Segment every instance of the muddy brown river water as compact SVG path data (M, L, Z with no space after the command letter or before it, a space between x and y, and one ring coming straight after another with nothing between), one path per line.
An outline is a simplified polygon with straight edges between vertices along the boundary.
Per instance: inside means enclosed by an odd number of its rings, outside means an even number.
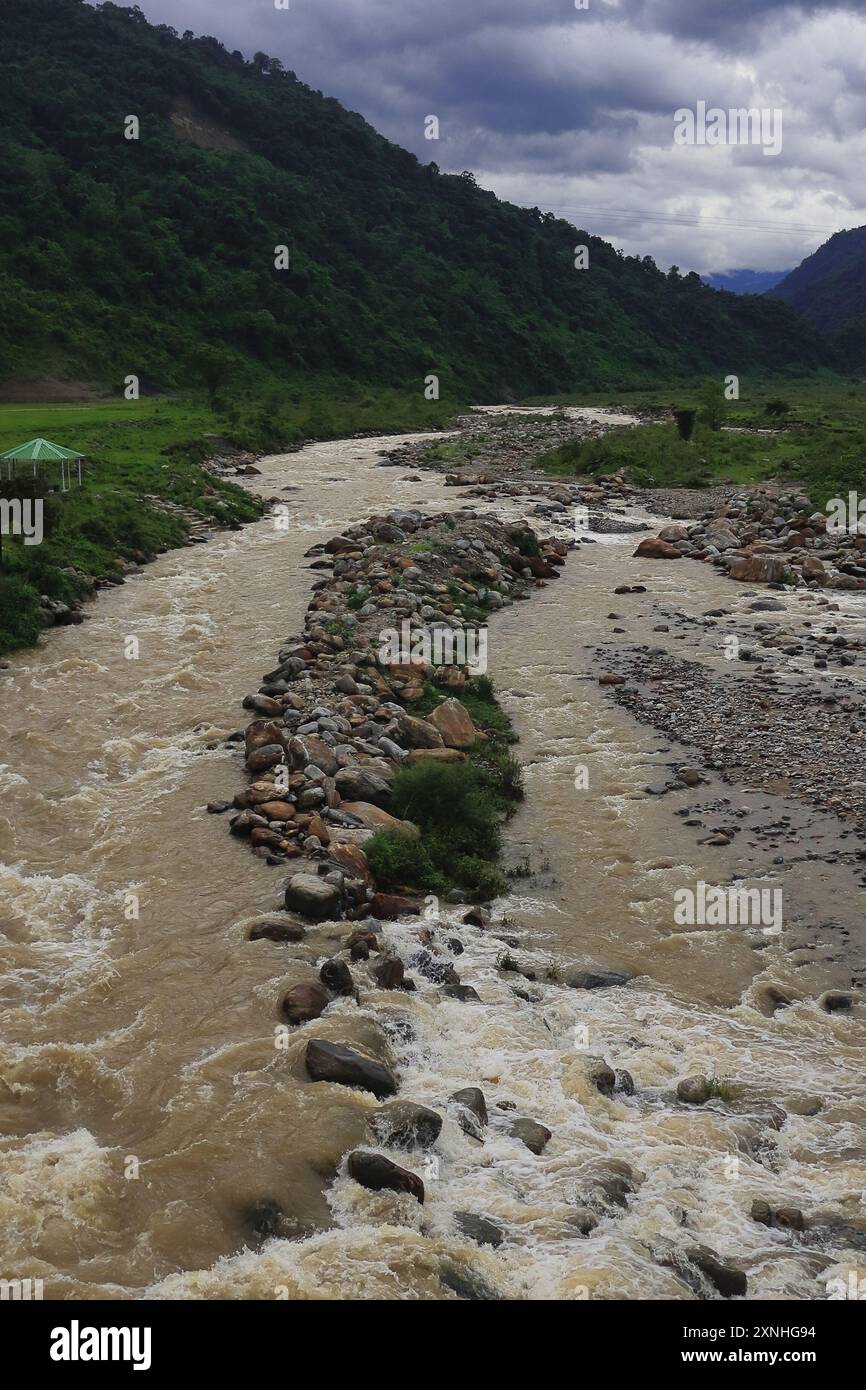
M695 1293L658 1261L659 1251L701 1241L749 1271L749 1297L815 1299L858 1262L849 1243L806 1243L750 1219L753 1199L863 1219L863 1017L823 1013L816 997L845 970L828 949L802 970L791 963L788 935L832 902L852 923L862 915L862 887L842 864L794 864L785 879L786 927L779 941L754 930L675 927L671 894L683 882L727 883L738 870L771 881L767 851L709 847L674 811L723 796L769 816L771 798L714 784L656 799L644 788L688 754L631 721L592 676L592 648L611 640L609 610L620 606L628 636L646 641L646 613L658 601L696 612L732 598L732 583L696 563L664 569L630 559L634 537L606 536L572 554L560 580L490 620L490 670L520 736L528 799L508 828L508 862L536 868L499 907L518 939L519 962L556 978L513 992L515 977L500 970L502 942L453 922L465 946L459 974L481 994L481 1006L445 999L431 985L402 998L372 990L331 1007L317 1034L363 1043L377 1024L408 1017L412 1029L392 1033L404 1097L438 1106L459 1086L481 1085L491 1108L491 1132L482 1147L447 1117L435 1160L407 1157L427 1183L427 1202L358 1188L339 1167L345 1151L364 1139L372 1096L304 1082L301 1039L276 1047L277 1003L285 987L333 950L341 930L316 928L301 948L245 939L248 918L278 906L283 873L250 856L203 807L241 784L240 760L223 738L245 722L239 705L301 622L314 576L303 552L358 516L395 507L459 505L437 475L376 466L395 438L328 442L264 462L255 487L288 503L293 524L279 531L271 518L162 558L96 602L86 625L57 631L2 671L0 1087L0 1276L43 1278L46 1298L450 1298L449 1268L508 1299L691 1298ZM638 1172L635 1195L584 1237L574 1224L588 1166L623 1159ZM736 1083L743 1104L685 1108L673 1096L677 1079L699 1070ZM556 982L560 964L617 966L637 976L627 988L585 993ZM297 1237L252 1244L244 1214L259 1199L279 1201ZM507 1135L499 1100L546 1124L554 1136L540 1157ZM585 1078L588 1052L632 1073L636 1093L605 1098ZM500 1249L479 1248L455 1230L458 1211L486 1214L508 1233ZM759 1006L762 983L796 988L796 1003L768 1018ZM413 950L418 922L385 928L394 949ZM761 1109L769 1100L789 1110L784 1128L768 1132ZM627 562L629 583L647 583L647 595L611 598Z

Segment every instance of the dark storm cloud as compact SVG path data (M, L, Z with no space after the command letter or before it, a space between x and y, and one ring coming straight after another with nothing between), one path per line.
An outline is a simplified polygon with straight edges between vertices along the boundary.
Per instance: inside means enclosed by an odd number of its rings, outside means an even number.
M866 151L866 5L817 0L807 5L770 0L589 0L589 9L578 11L571 0L290 0L290 10L275 10L273 0L140 0L149 20L218 37L228 48L276 55L304 81L359 111L383 134L446 170L474 169L481 184L512 200L551 209L635 252L703 271L741 265L774 268L795 263L840 226L866 222L859 175ZM769 160L756 148L673 148L674 111L700 101L723 108L760 106L782 109L785 141L779 158ZM440 119L440 140L423 138L427 115Z

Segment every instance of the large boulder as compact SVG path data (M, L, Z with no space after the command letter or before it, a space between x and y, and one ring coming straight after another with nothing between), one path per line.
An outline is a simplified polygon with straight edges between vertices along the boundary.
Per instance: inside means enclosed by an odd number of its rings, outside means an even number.
M414 766L426 761L433 761L451 764L465 761L465 754L456 748L444 747L425 749L412 749L408 754L406 760L407 765Z
M747 1277L745 1273L732 1265L723 1261L716 1252L705 1246L692 1246L683 1252L686 1259L699 1270L722 1297L745 1296L747 1289Z
M388 1067L342 1044L333 1043L325 1040L315 1039L308 1043L305 1055L305 1065L312 1080L355 1087L370 1091L379 1099L395 1094L397 1087L396 1078Z
M384 1156L357 1149L349 1155L347 1167L349 1176L361 1185L372 1191L390 1190L399 1193L407 1193L415 1198L420 1204L424 1203L425 1191L423 1182L420 1177L400 1167Z
M436 1111L409 1101L394 1101L375 1111L369 1120L373 1132L382 1144L403 1148L430 1148L437 1140L442 1128L442 1118Z
M246 763L248 770L252 773L259 773L270 769L283 761L284 753L282 745L276 744L266 744L253 750L247 758Z
M678 1099L687 1104L694 1105L702 1105L710 1098L710 1085L707 1077L702 1074L693 1074L679 1081L676 1088Z
M640 542L634 554L635 558L647 558L677 560L683 557L681 553L674 545L657 538L647 538Z
M370 915L378 920L395 921L406 915L420 915L421 906L418 900L400 895L380 892L376 892L369 904Z
M515 1118L510 1123L508 1131L511 1137L521 1140L535 1155L540 1155L551 1137L551 1131L541 1124L529 1118Z
M301 872L293 875L286 886L285 893L285 904L287 909L317 921L333 920L338 912L340 905L340 893L338 888L313 874Z
M317 1019L324 1011L330 1002L328 995L320 985L311 982L296 984L288 990L282 1001L281 1012L286 1021L294 1026Z
M706 543L720 552L739 548L740 540L734 532L722 524L716 523L708 526L705 537Z
M378 831L394 831L415 838L419 835L418 827L411 822L396 818L382 808L367 802L360 801L356 802L343 800L341 809L355 817L366 827Z
M729 564L728 573L732 579L745 582L778 583L784 580L789 571L790 563L786 557L766 554L734 556Z
M569 973L565 978L564 983L574 989L592 990L625 985L632 977L627 973L614 970L600 968L595 970L577 970Z
M484 1094L479 1088L467 1087L452 1093L450 1099L458 1108L457 1119L461 1129L475 1139L481 1139L488 1120L488 1113Z
M390 784L386 778L374 770L358 765L354 765L338 770L335 777L336 787L343 802L364 802L386 808L391 801L392 793Z
M291 919L266 916L255 920L248 927L248 940L253 941L264 939L276 942L298 942L304 939L306 929L304 925Z
M460 749L467 749L476 741L478 734L471 717L463 704L455 698L450 698L441 703L428 717L428 721L440 735L443 743L449 748Z
M456 1223L462 1235L480 1245L490 1246L497 1249L504 1241L504 1233L498 1225L486 1217L473 1213L460 1211L455 1214Z
M443 746L443 738L432 722L405 714L399 718L398 725L401 737L411 748L438 748Z
M355 984L350 970L346 962L339 959L329 959L323 962L319 972L319 977L324 987L332 993L341 996L352 996L355 991Z

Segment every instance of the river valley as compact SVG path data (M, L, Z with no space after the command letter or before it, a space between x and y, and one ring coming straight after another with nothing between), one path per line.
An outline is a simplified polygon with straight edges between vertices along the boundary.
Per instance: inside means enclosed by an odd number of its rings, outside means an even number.
M238 705L303 618L313 578L305 552L358 517L398 506L438 511L467 504L436 473L381 466L383 453L408 439L342 440L263 460L251 487L288 505L291 525L282 531L271 518L161 558L95 603L86 625L55 632L0 673L3 692L0 839L4 952L0 1070L2 1274L43 1278L47 1298L689 1299L713 1293L683 1269L678 1251L703 1244L747 1272L749 1298L827 1299L864 1251L864 1007L829 1013L818 1002L825 991L848 989L863 963L862 875L850 830L778 789L731 785L706 768L698 785L648 792L696 756L619 705L597 675L617 668L619 648L653 641L729 679L721 637L698 620L712 609L753 625L744 588L705 565L633 559L634 535L598 533L572 551L559 579L490 619L490 673L519 736L527 799L507 829L506 864L517 870L495 936L463 924L464 907L443 910L462 949L459 976L482 996L480 1006L446 998L422 981L412 996L372 990L328 1010L328 1037L362 1042L373 1023L386 1023L401 1077L401 1095L434 1108L460 1087L481 1086L491 1115L483 1146L447 1114L435 1155L405 1157L425 1179L428 1200L365 1190L346 1175L342 1157L365 1138L371 1095L304 1082L299 1042L275 1051L276 1000L303 968L331 954L344 932L336 923L312 929L302 947L246 938L245 923L277 906L284 875L230 841L204 807L237 781L237 755L225 738L244 722ZM676 925L672 895L684 883L728 884L736 874L784 890L785 930ZM251 1240L245 1212L272 1198L292 1217L295 1239ZM634 977L621 988L574 990L560 976L569 967L618 969ZM542 1154L532 1153L506 1126L513 1107L553 1132ZM677 1100L677 1081L698 1072L715 1078L717 1095L699 1108ZM588 1078L587 1058L599 1055L634 1083L603 1096ZM482 1214L504 1234L501 1245L479 1245L459 1230L458 1213ZM808 1214L805 1233L753 1219L755 1201ZM416 947L417 919L382 927L389 944L407 958ZM526 501L470 502L518 518ZM807 596L791 621L817 621L819 610ZM863 625L854 597L840 600L853 629ZM646 591L613 597L623 581ZM792 1001L773 1009L773 988Z

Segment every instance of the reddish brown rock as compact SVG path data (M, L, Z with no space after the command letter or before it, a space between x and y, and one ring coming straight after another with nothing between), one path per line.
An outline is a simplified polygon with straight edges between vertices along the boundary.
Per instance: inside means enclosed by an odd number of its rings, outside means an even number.
M443 743L450 749L467 749L473 744L477 736L476 728L465 706L456 698L449 698L442 702L428 717L428 721L439 734Z
M257 812L267 817L271 820L289 820L295 816L295 806L291 803L278 800L272 800L258 803L256 807Z
M465 754L456 748L442 747L441 748L419 749L414 749L410 751L406 759L407 765L414 766L422 762L430 760L445 763L455 763L465 761Z
M361 849L355 844L348 842L331 843L329 854L330 859L346 870L353 878L362 879L368 886L372 884L373 880L366 857Z
M678 560L682 558L681 552L673 545L658 538L647 538L641 541L634 553L634 557L673 560Z
M282 1001L281 1012L286 1021L294 1026L314 1020L321 1016L330 1001L327 993L319 984L310 982L294 985L287 992Z
M245 730L245 749L248 759L252 752L266 745L278 744L282 747L287 733L285 726L272 721L259 719L251 722Z
M402 738L408 745L414 748L438 748L443 746L443 738L437 728L430 722L407 715L403 715L399 720L399 727Z
M418 837L419 833L418 829L413 823L395 818L381 808L365 802L351 801L344 801L341 808L356 817L367 827L376 830L384 830L398 832L414 838Z
M403 915L420 915L421 905L418 900L394 894L389 894L378 892L374 896L370 905L370 915L380 920L396 920Z
M253 941L263 939L279 942L297 942L303 940L305 933L305 927L301 924L288 919L274 918L266 918L253 923L249 929L248 940Z
M730 563L728 574L733 579L746 582L758 582L767 583L783 581L789 569L789 562L784 556L761 554L735 556Z
M314 814L310 819L307 829L307 834L317 837L323 845L329 845L330 841L330 833L327 826L320 816Z

